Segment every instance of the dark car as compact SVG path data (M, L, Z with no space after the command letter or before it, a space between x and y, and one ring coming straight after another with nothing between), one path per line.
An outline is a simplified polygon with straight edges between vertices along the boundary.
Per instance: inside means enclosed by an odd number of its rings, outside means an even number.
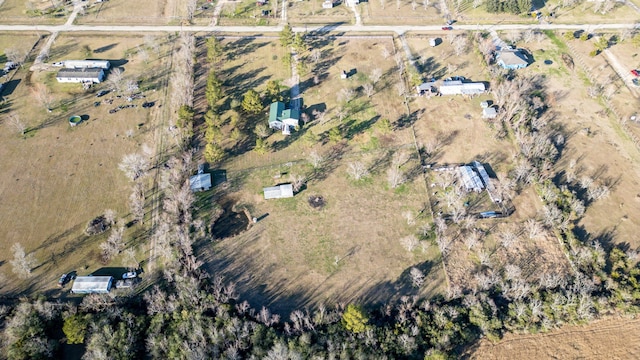
M149 108L154 106L155 104L155 102L144 102L142 105L143 108Z
M75 279L76 275L76 273L74 270L73 272L62 274L58 281L58 286L63 287L69 282L74 279Z
M109 93L111 91L107 90L103 90L99 91L96 95L96 97L101 97Z
M632 69L634 70L631 70L632 75L637 76L635 77L640 77L640 71L636 69Z
M451 30L453 29L452 26L444 26L443 25L442 30Z

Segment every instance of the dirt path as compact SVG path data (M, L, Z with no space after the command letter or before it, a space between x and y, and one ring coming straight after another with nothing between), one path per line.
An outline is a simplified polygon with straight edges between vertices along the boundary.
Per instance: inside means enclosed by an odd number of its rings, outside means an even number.
M360 13L359 13L355 3L354 0L348 0L348 4L350 9L353 11L355 18L355 26L362 26L362 23Z
M597 321L585 326L566 326L558 330L546 334L526 335L510 334L495 344L487 340L483 340L467 353L471 359L636 359L640 358L640 319L621 319L617 318Z
M606 57L607 61L612 68L618 75L629 89L632 95L637 98L638 97L637 88L633 85L632 80L633 78L630 72L630 69L624 66L620 63L616 57L609 49L605 49L603 52Z
M224 4L226 4L228 0L218 0L218 1L215 6L213 11L212 22L211 20L210 26L216 26L217 24Z

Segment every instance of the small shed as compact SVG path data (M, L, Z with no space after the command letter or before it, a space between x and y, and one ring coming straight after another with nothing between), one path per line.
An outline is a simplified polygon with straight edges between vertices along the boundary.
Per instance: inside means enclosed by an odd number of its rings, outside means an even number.
M205 191L211 189L211 174L207 173L200 173L190 177L190 186L191 190L195 192L200 191Z
M322 3L322 8L326 9L330 9L333 8L334 5L332 1L327 0Z
M283 184L272 187L267 187L263 189L264 193L264 198L266 199L289 198L294 196L293 191L293 187L291 183L287 184Z
M484 108L482 112L482 117L486 119L492 119L496 117L497 116L497 112L495 108L493 107L486 107L488 108Z
M76 294L108 293L111 289L113 281L113 276L78 276L74 281L72 286L71 293Z
M432 47L434 47L438 45L438 39L436 38L430 38L429 41L429 45Z
M482 101L480 104L481 108L485 109L489 107L489 102L487 101Z

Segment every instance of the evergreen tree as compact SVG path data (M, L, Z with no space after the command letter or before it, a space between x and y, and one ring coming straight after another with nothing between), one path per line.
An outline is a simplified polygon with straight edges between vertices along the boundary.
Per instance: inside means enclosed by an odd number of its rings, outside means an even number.
M255 90L251 89L244 94L242 103L242 107L246 112L256 114L260 113L264 109L263 104L259 94Z

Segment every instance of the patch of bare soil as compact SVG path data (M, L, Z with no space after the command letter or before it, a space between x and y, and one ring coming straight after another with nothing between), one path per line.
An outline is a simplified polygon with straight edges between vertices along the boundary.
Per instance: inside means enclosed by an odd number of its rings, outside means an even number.
M519 334L509 334L496 344L486 339L481 341L469 350L466 357L473 359L636 359L640 358L640 319L623 319L617 318L597 321L585 326L566 326L556 331L544 334L529 335Z

